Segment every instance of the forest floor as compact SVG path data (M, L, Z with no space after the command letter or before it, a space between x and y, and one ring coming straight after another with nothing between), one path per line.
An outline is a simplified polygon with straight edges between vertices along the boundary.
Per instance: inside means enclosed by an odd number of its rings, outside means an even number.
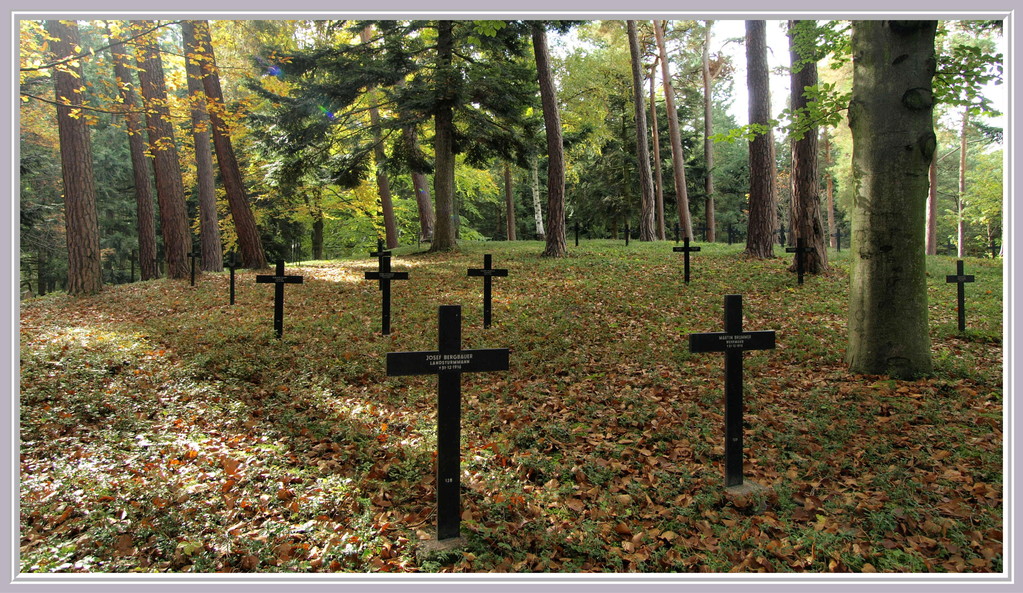
M237 305L228 305L228 274L201 274L196 283L162 280L108 287L98 296L75 299L60 295L31 299L20 306L20 571L25 572L530 572L1000 572L1003 568L1002 260L967 259L967 333L957 332L953 257L928 258L933 375L913 382L850 374L845 364L848 254L831 252L833 272L798 285L786 259L746 261L737 246L702 244L688 286L681 282L681 258L668 243L585 241L566 260L543 259L539 242L466 244L456 253L439 255L398 248L392 267L411 277L393 284L392 335L381 336L378 283L362 279L375 259L298 263L287 272L306 276L302 285L287 285L283 340L272 331L273 289L238 271ZM435 522L436 378L384 376L386 352L436 349L437 306L463 305L463 348L510 348L510 371L462 375L462 549L419 561L414 550ZM745 477L768 489L748 497L726 495L723 486L723 355L688 353L688 333L722 331L723 295L743 294L745 330L777 330L777 349L745 354ZM466 268L481 266L484 251L510 276L494 280L494 326L482 330L481 279L466 277Z

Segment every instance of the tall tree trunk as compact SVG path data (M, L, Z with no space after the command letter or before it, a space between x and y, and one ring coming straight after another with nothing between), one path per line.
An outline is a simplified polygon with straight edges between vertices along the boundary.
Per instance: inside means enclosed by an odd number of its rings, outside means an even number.
M430 251L447 251L457 247L453 222L453 208L455 185L454 173L455 161L453 150L453 111L456 76L452 66L453 54L453 21L441 19L438 23L437 51L438 93L435 102L435 137L434 141L435 153L434 195L436 202L436 220L433 239Z
M833 160L831 153L830 135L826 128L822 134L822 138L823 152L825 156L826 168L825 176L829 238L829 243L832 248L839 248L838 242L836 223L834 196L834 183L832 174L830 169Z
M711 40L711 28L714 21L706 21L706 26L702 57L702 65L704 100L704 122L705 126L704 145L706 169L705 188L705 204L707 235L707 241L712 243L716 241L716 224L713 175L714 163L713 142L711 138L713 134L713 123L712 114L713 110L712 91L713 82L710 71L709 54L709 48Z
M313 219L311 239L312 257L315 261L324 259L323 244L324 218L322 209L317 206L313 210Z
M432 241L434 229L434 216L432 200L430 194L428 181L425 172L413 170L411 174L416 201L420 224L420 240L427 241ZM402 128L403 141L406 145L409 153L415 155L419 154L419 146L415 124L409 124Z
M540 192L538 170L538 157L532 156L530 162L530 166L531 192L533 199L535 227L538 240L545 240L546 236L543 219L543 213Z
M567 251L565 224L565 174L563 145L561 123L557 97L548 51L546 31L542 23L534 21L532 25L532 38L538 76L547 143L548 163L548 181L547 226L545 235L546 245L542 256L551 257L564 257Z
M140 62L139 78L145 107L150 149L153 157L163 245L168 278L181 279L189 275L190 268L187 255L191 248L191 236L189 232L181 171L168 104L162 63L155 33L150 33L138 40L143 58ZM136 29L152 29L152 21L132 21Z
M646 114L644 95L644 75L641 63L641 53L635 20L628 20L627 25L632 67L638 170L641 189L641 204L639 224L640 241L652 241L656 239L655 228L655 209L652 178L648 145Z
M664 89L675 185L676 195L676 201L680 224L685 237L693 239L685 172L685 159L682 149L678 117L665 45L663 28L659 20L654 20L653 24L656 43L658 47L662 71L662 80Z
M957 254L960 259L965 256L965 220L964 216L966 189L967 145L967 133L969 122L969 108L964 108L960 138L960 157L957 202Z
M766 55L766 22L761 20L746 20L747 83L749 91L749 124L759 124L767 127L767 133L757 134L749 144L749 165L750 183L749 214L746 253L755 258L770 258L774 256L773 250L776 215L776 189L773 133L770 127L770 100L769 73Z
M75 61L55 68L53 75L57 108L57 118L64 189L65 225L68 256L68 291L72 296L91 294L102 291L102 278L100 244L94 180L90 131L81 111L85 82L80 64ZM52 47L54 57L61 60L80 52L80 37L75 21L48 20L45 25L48 33L54 39Z
M206 98L202 83L202 69L197 59L198 53L193 22L183 20L181 24L186 63L186 72L192 123L192 131L196 164L196 170L200 223L201 267L203 271L218 272L223 270L223 254L216 201L212 151L210 142L209 121L206 106Z
M804 271L811 274L822 274L828 271L828 259L823 228L821 224L818 159L818 127L813 125L799 137L793 139L791 175L793 180L792 203L794 223L792 227L794 236L793 243L801 237L812 251L803 255ZM791 108L794 113L799 114L810 106L803 90L808 87L814 87L818 84L817 65L813 60L800 64L802 57L797 49L795 36L798 27L815 26L815 21L794 21L789 22L790 55L792 66L790 70ZM796 270L795 257L791 269ZM796 115L797 121L806 116Z
M136 218L140 275L142 280L150 280L158 277L155 220L150 170L151 162L146 155L145 144L145 126L139 113L135 90L137 86L134 82L135 78L129 65L135 63L121 41L114 37L108 28L108 35L111 45L111 53L117 85L126 110L125 114L136 201Z
M937 255L937 239L936 235L937 229L937 175L938 171L937 164L937 150L929 166L929 187L927 204L926 209L926 255Z
M392 198L389 185L389 181L384 168L386 161L386 157L380 125L380 119L376 93L371 88L367 91L371 94L370 98L371 104L369 109L371 124L375 142L374 147L375 173L383 218L387 249L398 247L397 231ZM361 42L368 45L372 37L371 27L367 26L361 30Z
M868 20L854 21L851 36L854 73L849 119L853 140L853 188L851 270L847 360L853 373L887 374L897 378L911 378L931 372L924 224L927 191L927 171L935 151L932 85L935 63L934 41L937 21L894 21Z
M655 190L658 238L662 241L666 239L665 228L665 219L663 193L663 181L659 134L657 119L656 101L655 92L657 63L659 58L655 57L650 72L650 105L653 154L653 166L652 173Z
M203 84L207 99L207 109L210 118L218 164L236 232L243 267L259 269L267 267L265 256L259 231L247 197L239 166L233 150L229 127L224 118L226 111L208 23L207 21L193 21L200 62L203 68Z
M508 241L516 241L516 227L514 198L512 182L512 173L510 163L504 162L504 185L506 208L506 237Z

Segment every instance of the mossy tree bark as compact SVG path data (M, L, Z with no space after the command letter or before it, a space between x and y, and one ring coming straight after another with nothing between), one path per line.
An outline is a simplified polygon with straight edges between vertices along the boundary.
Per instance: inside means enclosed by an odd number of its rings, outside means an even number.
M851 32L854 75L849 117L853 140L853 169L852 248L847 360L853 372L911 378L931 372L925 253L925 210L928 193L928 171L936 145L933 123L932 80L936 65L934 43L937 21L868 21L855 21Z

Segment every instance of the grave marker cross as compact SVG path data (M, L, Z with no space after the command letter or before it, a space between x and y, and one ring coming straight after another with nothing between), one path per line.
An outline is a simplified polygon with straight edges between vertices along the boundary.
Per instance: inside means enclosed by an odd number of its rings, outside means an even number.
M674 226L675 244L679 243L680 233L680 224L677 222L675 222Z
M380 269L379 266L382 265L382 261L383 257L392 255L392 252L389 250L385 250L384 247L383 240L378 237L377 246L377 250L368 254L372 257L378 257L378 269ZM380 281L379 286L380 290L383 290L383 281Z
M273 275L256 275L256 283L275 283L274 310L274 328L278 339L282 338L283 328L284 290L284 284L291 283L295 283L299 284L303 283L303 277L294 275L290 276L285 275L284 261L279 258L276 262L276 273Z
M805 239L801 237L797 239L797 246L795 247L786 248L786 252L792 253L796 253L796 268L798 280L798 284L803 285L804 269L804 261L805 255L813 251L813 248L805 245Z
M230 274L229 276L230 280L229 282L230 286L230 304L235 305L235 272L237 265L236 253L232 250L228 255L228 266Z
M628 246L629 244L630 237L631 231L628 222L626 222L624 230L625 230L625 245Z
M381 319L382 335L390 335L390 282L393 280L399 280L408 279L408 272L392 272L390 263L391 257L384 254L379 257L379 267L378 271L365 272L365 279L378 279L382 293L382 306Z
M690 241L688 237L686 237L683 242L683 247L673 247L674 252L684 252L684 282L688 285L690 278L690 252L697 252L702 250L700 246L690 247Z
M689 334L690 352L725 352L725 483L726 487L741 486L743 482L742 468L743 440L742 418L743 414L743 352L747 350L775 349L775 331L762 331L744 332L742 328L742 295L726 295L724 305L724 332Z
M201 252L197 252L194 248L187 254L190 259L190 285L193 286L195 285L195 261L197 257L201 257Z
M492 269L492 254L484 254L484 267L481 269L468 269L467 272L469 277L477 277L482 276L484 279L484 300L483 304L484 320L484 329L489 328L491 324L492 298L492 278L496 276L508 277L508 269Z
M957 260L957 274L946 276L946 283L957 283L958 319L958 328L960 332L965 332L965 302L964 283L970 283L975 282L975 275L964 275L964 264L963 260Z
M836 241L837 251L841 253L842 235L842 231L840 226L837 226L834 235L836 237Z
M398 376L436 374L438 379L437 462L437 541L458 537L460 532L460 420L461 374L465 372L484 372L509 370L509 349L487 349L461 350L461 307L456 305L439 306L438 321L438 350L434 352L398 352L386 354L387 376Z

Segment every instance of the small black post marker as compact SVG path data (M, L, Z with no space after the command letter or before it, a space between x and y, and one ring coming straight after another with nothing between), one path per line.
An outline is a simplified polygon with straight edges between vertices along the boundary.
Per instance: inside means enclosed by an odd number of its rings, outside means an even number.
M276 271L275 275L256 275L256 283L275 283L274 308L274 327L276 335L279 340L282 336L283 330L284 292L284 284L289 283L295 283L299 284L303 283L303 276L285 276L284 260L278 259L276 263Z
M679 243L680 237L680 224L677 222L675 222L674 226L675 244Z
M387 376L438 374L437 467L436 481L437 501L437 541L460 537L460 419L461 377L462 372L483 372L509 370L509 349L461 350L461 307L456 305L439 306L438 321L438 352L399 352L386 354Z
M725 352L725 487L741 486L743 482L742 464L743 452L743 352L747 350L775 349L775 331L742 331L742 295L726 295L724 307L724 332L689 334L690 352Z
M785 246L786 243L785 236L785 228L783 223L781 223L778 231L779 235L779 245Z
M690 241L687 236L683 241L683 247L673 247L674 252L684 252L684 281L687 285L690 280L690 252L697 252L701 250L700 246L690 247Z
M958 329L961 333L965 331L965 302L964 283L970 283L975 282L975 275L964 275L964 264L963 260L957 260L957 274L946 276L946 283L957 283L958 323Z
M390 335L390 281L395 280L409 279L408 272L392 272L390 263L391 257L387 255L379 255L379 269L375 272L365 272L365 279L378 279L382 296L381 328L382 335Z
M841 248L842 236L841 226L837 226L835 232L837 252L841 252Z
M234 251L231 251L228 255L229 280L230 288L230 304L235 305L235 271L237 264L236 255Z
M732 224L729 224L727 229L728 231L728 245L732 245L733 244L734 234L734 229Z
M805 245L805 240L801 237L797 239L797 246L793 248L786 248L786 252L792 253L796 253L796 268L799 286L803 284L804 272L804 260L805 254L809 253L814 249Z
M579 239L580 229L579 222L575 221L574 225L575 233L575 246L578 247L579 245Z
M626 222L625 227L625 245L628 246L630 238L631 230L630 230L628 222Z
M201 253L198 253L194 248L187 254L190 259L190 285L193 286L195 285L195 261L197 257L201 257Z
M509 274L507 269L492 269L492 254L484 254L484 265L482 269L467 269L467 275L471 277L477 277L482 276L484 279L484 300L483 304L484 320L484 329L489 328L491 324L492 282L492 277L497 276L505 277Z

